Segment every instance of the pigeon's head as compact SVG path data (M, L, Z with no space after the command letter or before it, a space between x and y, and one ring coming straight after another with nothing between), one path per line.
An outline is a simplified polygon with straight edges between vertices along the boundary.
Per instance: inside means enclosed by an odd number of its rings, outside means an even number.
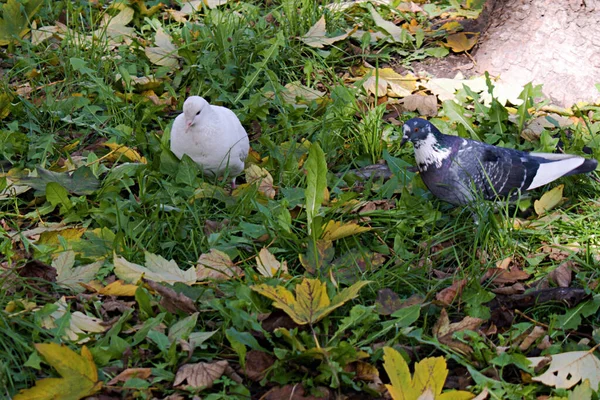
M186 126L186 132L194 125L197 123L201 115L202 111L206 109L209 105L207 101L203 98L199 96L192 96L187 98L183 106L183 112L185 120Z
M433 133L432 130L432 124L428 121L421 118L412 118L404 123L403 130L403 137L401 143L401 145L405 144L407 141L411 141L414 144L427 139L429 135Z

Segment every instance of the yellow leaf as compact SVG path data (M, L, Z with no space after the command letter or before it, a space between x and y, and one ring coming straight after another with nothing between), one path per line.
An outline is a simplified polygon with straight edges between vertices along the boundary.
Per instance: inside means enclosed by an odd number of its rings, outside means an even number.
M344 223L337 221L330 220L328 223L323 226L323 232L322 239L325 240L332 241L371 230L371 227L363 227L353 222L349 223Z
M465 400L472 399L474 395L464 391L451 391L441 394L448 372L445 359L441 357L426 358L415 364L415 370L412 379L406 362L399 352L389 347L384 347L384 368L390 379L391 384L386 386L391 396L395 400L423 400L428 399Z
M296 296L282 286L271 286L264 284L251 286L251 289L274 301L273 306L279 308L285 312L297 323L301 325L308 324L314 324L342 305L347 301L357 296L359 290L370 282L366 281L357 282L350 287L343 290L334 297L333 302L329 299L326 284L317 279L304 279L301 283L296 286Z
M266 197L270 199L275 199L276 191L273 185L273 179L270 173L265 169L257 165L253 164L245 169L246 180L248 184L258 183L258 191Z
M122 156L130 161L134 162L147 163L147 160L142 156L135 150L131 149L126 146L116 143L106 142L102 145L111 149L112 157L108 157L113 161L115 161Z
M564 184L561 184L545 193L540 199L534 202L534 206L535 212L539 215L543 214L557 206L562 200L562 196L564 187Z
M451 48L453 52L457 53L467 51L471 49L477 42L478 37L479 33L471 33L469 38L466 33L462 32L460 33L452 34L447 37L447 41L444 45Z
M93 361L93 358L87 347L83 346L80 355L65 346L54 343L46 344L35 344L36 349L44 358L48 364L55 368L62 378L47 378L39 380L33 388L23 390L12 399L15 400L51 400L55 399L72 400L78 400L98 392L102 386L102 382L98 380L97 368Z
M78 267L74 267L75 258L75 254L71 249L60 254L53 260L52 265L57 271L57 277L56 281L60 286L67 287L78 293L85 289L79 283L88 283L93 279L104 263L104 260L100 260L93 263Z
M327 37L325 16L322 16L309 30L305 35L298 38L302 41L307 45L313 47L318 48L322 48L327 45L330 45L338 41L344 40L356 30L356 28L345 33L334 37Z
M574 351L547 356L551 358L551 362L546 372L539 376L532 378L534 381L541 382L546 385L558 388L568 389L574 386L579 382L588 379L592 388L598 388L600 381L600 359L594 355L594 351ZM540 362L544 361L547 357L533 357L527 359L532 363L530 367L536 367Z
M260 274L266 277L272 277L280 271L287 273L288 271L287 266L287 262L280 263L270 251L266 248L262 248L259 254L256 258L257 265L257 269Z
M105 287L101 288L98 293L103 295L120 296L135 296L135 293L139 286L128 284L124 284L123 281L118 280L111 283Z

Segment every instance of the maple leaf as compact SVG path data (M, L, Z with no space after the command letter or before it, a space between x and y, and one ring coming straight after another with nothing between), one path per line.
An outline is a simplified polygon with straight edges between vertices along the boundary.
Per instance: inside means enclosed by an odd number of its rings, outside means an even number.
M15 400L51 400L55 399L72 400L77 400L91 395L99 391L102 386L102 382L98 380L98 375L96 366L94 363L92 355L85 345L81 348L81 356L64 345L53 343L47 344L35 344L34 346L46 361L50 365L60 374L62 378L47 378L38 380L33 388L23 390L12 399Z
M251 289L273 300L273 306L281 309L289 315L296 323L301 325L308 324L313 324L324 318L334 310L358 295L359 289L371 282L367 281L357 282L351 286L343 290L331 299L328 297L326 284L317 279L304 279L301 283L296 286L296 297L291 292L282 286L271 286L264 284L251 286Z
M146 47L144 51L149 60L154 64L173 68L178 66L178 62L177 49L173 43L172 44L171 36L164 31L161 26L156 32L155 41L156 47Z
M330 220L328 223L323 226L323 240L334 241L345 237L364 232L370 231L372 229L369 227L363 227L353 222L348 223L344 223L337 221Z
M145 266L138 265L130 262L125 259L114 254L113 264L114 264L115 275L126 282L137 282L143 276L148 279L158 282L166 282L171 283L180 282L188 284L192 284L196 282L196 268L194 267L184 271L179 268L176 262L172 260L168 261L160 256L147 252L145 253L146 261Z
M226 280L237 276L241 276L243 272L239 267L235 266L227 254L217 249L211 249L209 253L204 253L199 257L197 267L197 280L215 279L216 280Z
M75 254L72 250L69 250L60 254L52 263L52 267L56 268L57 274L57 284L62 286L71 288L74 292L81 292L85 289L79 283L87 283L94 279L95 276L102 266L104 261L102 260L86 265L74 268Z
M283 260L283 263L279 262L272 253L271 254L267 248L262 248L259 254L256 258L257 265L257 269L260 274L266 277L272 277L281 270L284 274L288 272L287 266L287 262Z
M462 391L451 391L442 393L443 386L445 382L448 372L445 359L442 357L434 357L426 358L415 364L415 371L412 378L407 363L399 352L389 347L384 347L384 368L390 379L391 384L385 386L394 400L415 400L419 399L454 400L466 400L471 399L476 396L468 392Z
M245 169L246 182L249 184L258 183L258 192L262 194L266 197L270 199L274 199L276 194L276 190L273 185L273 178L271 174L265 169L253 164Z
M326 23L325 16L322 16L309 30L305 35L298 38L302 41L307 45L313 47L318 48L322 48L326 46L345 39L350 35L356 31L356 28L350 30L343 34L333 37L327 37Z
M560 388L569 389L581 381L588 379L592 388L597 391L600 380L600 359L594 355L594 351L576 351L557 354L546 357L534 357L528 358L533 368L549 357L551 361L547 370L544 374L532 378L533 381L541 382L546 385Z

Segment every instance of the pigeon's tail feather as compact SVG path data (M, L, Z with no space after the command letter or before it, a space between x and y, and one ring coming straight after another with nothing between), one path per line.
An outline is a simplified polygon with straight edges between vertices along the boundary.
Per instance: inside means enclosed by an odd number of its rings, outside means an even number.
M591 172L595 170L597 168L598 162L596 159L585 159L584 163L582 165L566 174L565 176Z
M544 158L544 160L540 160L540 163L535 175L526 190L530 190L547 184L563 176L571 175L582 172L588 172L588 170L585 166L586 159L578 156L562 157L558 159L554 157L547 159L550 157L543 157L538 153L533 156Z

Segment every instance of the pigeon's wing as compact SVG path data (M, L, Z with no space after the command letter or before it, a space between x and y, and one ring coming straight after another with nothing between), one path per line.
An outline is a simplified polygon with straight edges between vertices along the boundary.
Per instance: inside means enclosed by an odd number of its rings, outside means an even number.
M188 138L185 137L185 118L183 113L177 116L171 128L170 139L170 144L171 150L178 158L182 158L183 155L189 147Z
M589 172L595 169L597 165L597 161L593 159L589 160L579 156L566 154L540 153L530 153L526 156L530 161L538 163L539 167L532 181L526 189L533 189L542 186L555 180L561 177L575 174Z

